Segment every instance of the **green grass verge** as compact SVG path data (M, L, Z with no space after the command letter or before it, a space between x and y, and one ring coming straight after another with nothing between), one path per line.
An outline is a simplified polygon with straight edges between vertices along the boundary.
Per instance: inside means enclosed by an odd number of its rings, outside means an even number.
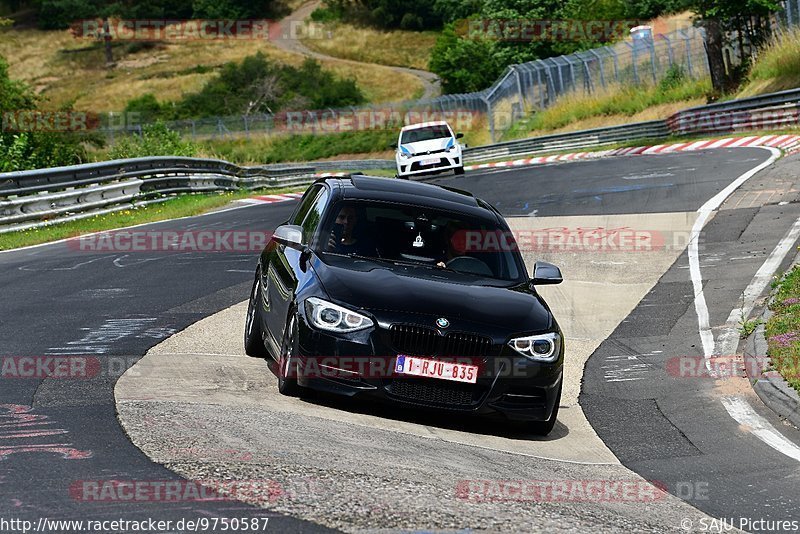
M748 81L737 96L750 96L800 87L800 29L795 28L782 35L778 36L760 51L748 74Z
M694 80L688 79L671 85L667 84L640 86L610 87L588 95L580 93L565 96L559 99L551 106L517 122L503 135L504 139L513 139L526 136L531 132L541 133L558 129L573 123L591 118L617 115L632 116L654 106L697 99L710 93L711 87L709 80Z
M298 134L268 137L258 137L227 140L205 141L199 143L202 151L238 164L255 164L311 161L346 154L365 154L388 151L391 143L396 142L398 133L394 130L365 130L317 135L311 134Z
M779 281L773 284L776 291L770 307L774 314L766 323L766 335L769 355L772 367L779 372L793 388L800 391L800 266L795 266Z
M121 211L104 215L99 215L80 220L61 223L35 229L0 234L0 250L6 250L49 242L94 232L126 227L146 223L202 214L227 205L232 201L257 195L302 191L303 186L259 191L242 191L208 194L190 194L180 195L161 203Z

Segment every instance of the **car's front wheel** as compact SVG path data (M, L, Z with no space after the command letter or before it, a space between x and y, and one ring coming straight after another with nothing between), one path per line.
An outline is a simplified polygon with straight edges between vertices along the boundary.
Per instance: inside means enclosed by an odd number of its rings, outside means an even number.
M261 298L260 291L261 291L260 282L261 280L260 271L257 271L256 276L251 293L246 319L244 338L244 345L246 354L252 357L263 358L267 356L267 352L263 342L262 333L261 307L259 302Z
M303 388L299 385L297 380L299 369L297 361L297 354L299 346L298 329L295 316L292 314L289 319L282 343L278 365L278 389L281 394L294 397L300 396L303 392Z
M534 435L544 436L548 435L554 427L557 419L561 398L562 389L560 384L559 386L554 406L550 418L544 421L537 421L529 423L529 429Z
M454 174L457 175L463 175L465 172L463 165L462 166L456 167L454 170Z

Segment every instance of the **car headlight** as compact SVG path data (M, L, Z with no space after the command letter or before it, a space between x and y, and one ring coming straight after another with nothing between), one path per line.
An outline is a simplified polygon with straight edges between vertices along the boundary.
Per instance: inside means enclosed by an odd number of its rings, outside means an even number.
M448 153L449 152L453 152L452 151L456 150L457 146L455 145L451 145L451 146L447 148Z
M554 362L559 356L560 352L561 336L555 332L549 333L515 338L509 341L508 345L516 351L531 360L539 362Z
M401 158L406 159L410 157L412 155L405 152L400 151L399 154Z
M342 333L352 332L364 329L373 326L373 321L365 316L340 306L315 297L309 297L305 302L307 315L312 325L319 329Z

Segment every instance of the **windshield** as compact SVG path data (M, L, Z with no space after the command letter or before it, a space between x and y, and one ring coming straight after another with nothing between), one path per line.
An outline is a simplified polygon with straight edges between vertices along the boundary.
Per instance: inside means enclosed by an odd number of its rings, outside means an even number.
M323 254L337 254L371 259L389 265L412 265L456 272L477 277L517 282L524 277L524 269L512 237L496 220L423 207L366 201L342 201L334 205L320 229L316 251ZM503 246L484 246L487 242L497 245L499 236L511 240Z
M400 144L404 144L437 139L452 137L451 133L446 125L435 125L413 129L402 132Z

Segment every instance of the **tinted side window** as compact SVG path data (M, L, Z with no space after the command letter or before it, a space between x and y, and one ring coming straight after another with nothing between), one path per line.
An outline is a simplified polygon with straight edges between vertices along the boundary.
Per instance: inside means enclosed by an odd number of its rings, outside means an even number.
M311 208L320 192L324 186L320 184L318 184L309 189L303 197L291 219L289 224L297 225L301 225L307 214Z
M301 224L303 231L303 236L307 244L313 245L314 240L322 217L323 212L327 203L329 195L328 191L323 189L323 190L314 201Z

